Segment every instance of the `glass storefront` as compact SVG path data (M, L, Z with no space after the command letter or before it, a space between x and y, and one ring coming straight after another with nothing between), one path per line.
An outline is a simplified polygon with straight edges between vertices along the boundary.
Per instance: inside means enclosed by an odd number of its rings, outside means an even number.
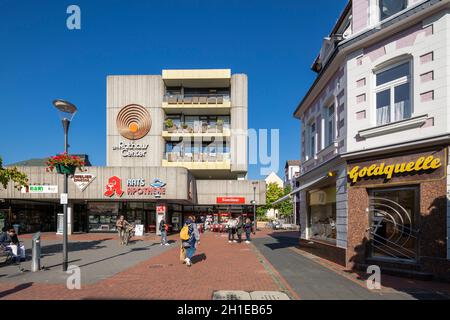
M62 207L57 204L31 201L12 200L0 203L0 215L4 226L7 224L12 225L17 224L19 227L19 234L28 233L33 233L39 231L45 232L56 231L56 216L58 212L62 212Z
M417 255L418 227L417 220L419 204L419 186L415 187L409 187L372 190L369 191L370 206L372 257L377 257L392 258L406 260L415 260Z
M308 192L308 206L310 230L310 238L313 239L325 241L334 244L336 243L336 187L331 187Z
M88 205L88 228L89 232L109 232L116 231L116 226L115 226L119 213L119 202L89 202Z

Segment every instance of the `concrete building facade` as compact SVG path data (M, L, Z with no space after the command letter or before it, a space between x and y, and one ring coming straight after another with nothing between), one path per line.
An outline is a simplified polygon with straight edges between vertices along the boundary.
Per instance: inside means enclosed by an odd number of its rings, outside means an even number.
M243 74L232 74L230 69L215 70L163 70L161 75L121 76L111 76L107 77L106 140L107 167L86 167L84 172L76 172L69 183L70 213L69 222L71 231L94 232L115 230L115 219L122 214L132 223L143 225L145 232L155 232L162 218L169 222L173 231L178 231L187 215L192 215L212 223L223 223L232 215L253 216L253 199L259 205L265 205L265 181L258 181L255 191L252 182L247 180L247 125L248 115L247 76ZM58 200L63 187L63 176L49 172L43 166L25 166L17 168L27 174L30 182L30 187L17 190L11 185L5 190L0 190L0 219L16 222L21 225L21 232L52 231L57 229L57 216L61 210Z

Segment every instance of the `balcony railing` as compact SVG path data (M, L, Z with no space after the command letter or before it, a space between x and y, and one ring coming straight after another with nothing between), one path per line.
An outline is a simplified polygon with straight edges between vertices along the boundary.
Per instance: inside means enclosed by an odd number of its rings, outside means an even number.
M230 96L225 94L183 94L185 95L177 94L165 94L163 101L170 105L175 104L186 104L190 105L195 104L222 104L230 101Z
M177 162L190 163L202 163L200 162L209 163L222 162L229 161L231 157L230 153L189 153L171 152L167 152L164 157L164 159L171 163Z
M220 125L208 124L205 123L201 125L195 125L193 126L189 125L185 126L175 125L171 127L167 127L167 125L164 126L166 131L170 134L197 134L218 133L222 134L225 132L229 132L230 127L228 124L222 125Z

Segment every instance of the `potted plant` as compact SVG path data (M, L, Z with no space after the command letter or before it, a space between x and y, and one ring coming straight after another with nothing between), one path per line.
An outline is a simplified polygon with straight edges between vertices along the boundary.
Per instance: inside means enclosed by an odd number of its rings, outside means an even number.
M62 174L74 175L77 168L84 172L83 167L85 163L80 157L76 156L71 156L66 153L63 153L58 155L50 157L47 161L47 167L48 165L47 171L53 172L54 169L56 169L57 173Z
M172 119L166 119L164 123L169 133L174 133L176 130L176 128L174 124Z
M188 132L188 125L185 123L183 123L182 126L183 132L186 133Z
M223 127L224 123L222 119L219 119L217 122L217 128L218 132L223 133Z

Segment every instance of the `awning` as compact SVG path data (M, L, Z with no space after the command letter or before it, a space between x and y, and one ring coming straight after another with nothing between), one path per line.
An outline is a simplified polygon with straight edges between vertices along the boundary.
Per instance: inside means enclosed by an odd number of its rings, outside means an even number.
M273 202L272 205L276 205L285 201L291 198L292 195L297 193L314 185L330 177L328 174L326 175L321 177L317 179L305 184L294 190L287 195L286 195L279 199Z

